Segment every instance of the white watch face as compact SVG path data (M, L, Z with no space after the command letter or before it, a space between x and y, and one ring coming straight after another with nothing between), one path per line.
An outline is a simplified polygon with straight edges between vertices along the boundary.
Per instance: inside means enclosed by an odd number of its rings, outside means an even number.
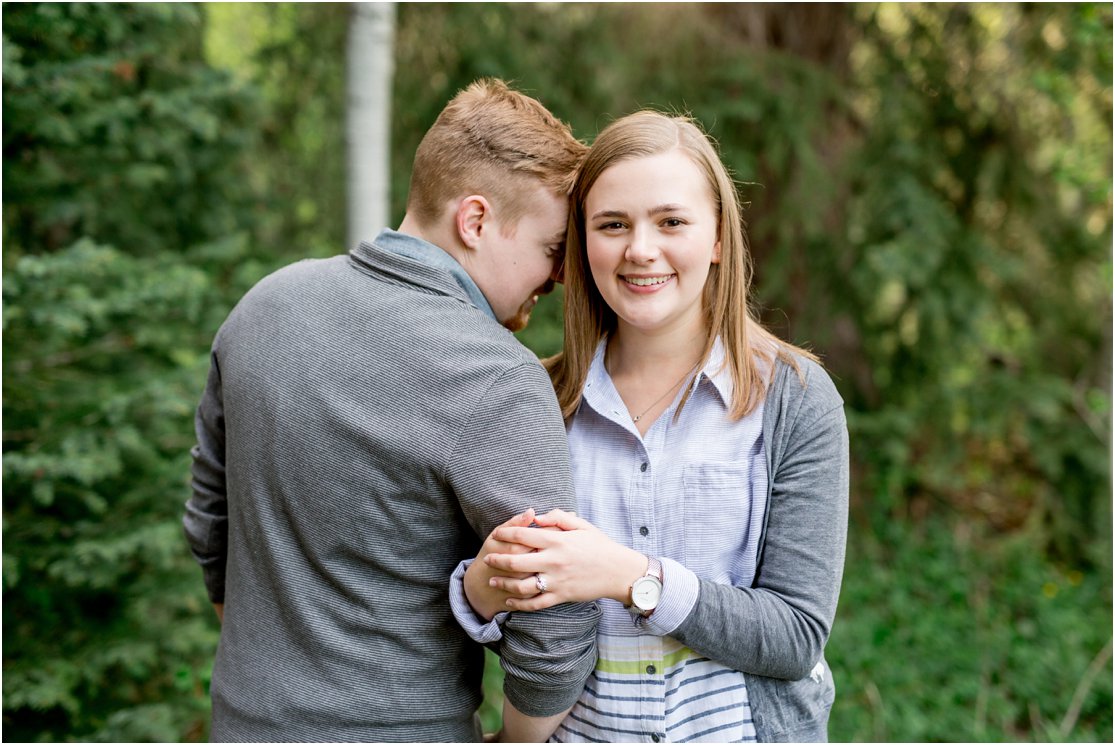
M635 582L632 588L632 604L641 610L648 611L655 609L659 601L661 593L661 584L656 578L644 576Z

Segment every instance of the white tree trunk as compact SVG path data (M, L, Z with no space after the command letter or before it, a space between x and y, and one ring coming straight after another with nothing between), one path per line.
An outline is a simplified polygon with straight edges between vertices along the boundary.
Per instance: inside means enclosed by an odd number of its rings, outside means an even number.
M349 248L357 245L360 241L373 239L383 227L389 227L389 161L394 28L395 9L393 2L354 3L348 36L347 65L348 231Z

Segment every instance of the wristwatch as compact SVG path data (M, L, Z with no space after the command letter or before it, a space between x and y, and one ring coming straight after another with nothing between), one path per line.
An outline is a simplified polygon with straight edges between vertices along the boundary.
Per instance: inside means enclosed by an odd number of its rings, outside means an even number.
M662 586L663 571L661 562L656 558L648 556L648 567L645 575L636 580L631 587L631 604L627 609L641 618L645 618L651 615L660 601Z

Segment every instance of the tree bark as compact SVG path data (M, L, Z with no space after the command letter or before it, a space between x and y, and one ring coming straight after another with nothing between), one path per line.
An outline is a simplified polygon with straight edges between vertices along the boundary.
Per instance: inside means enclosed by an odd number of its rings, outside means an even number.
M371 240L390 221L389 162L395 8L393 3L354 3L348 34L347 109L348 188L348 243L351 248L363 240Z

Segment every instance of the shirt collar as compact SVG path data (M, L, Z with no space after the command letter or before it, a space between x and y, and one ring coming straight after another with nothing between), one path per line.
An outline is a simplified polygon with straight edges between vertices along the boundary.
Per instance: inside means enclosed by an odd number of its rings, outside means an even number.
M698 377L698 385L703 378L708 380L719 395L722 404L726 407L730 407L734 390L734 385L730 369L727 365L725 350L721 338L717 337L709 356Z
M417 261L425 265L446 271L476 307L498 322L493 310L478 286L459 262L441 248L423 239L387 228L384 228L376 238L373 244L382 250Z
M734 389L730 370L725 364L725 352L721 339L717 337L708 358L698 373L693 384L696 387L706 380L716 392L721 403L726 408L730 406ZM614 389L604 363L605 353L607 346L607 336L598 343L588 371L583 397L590 406L600 412L607 408L608 402L604 400L605 392Z

